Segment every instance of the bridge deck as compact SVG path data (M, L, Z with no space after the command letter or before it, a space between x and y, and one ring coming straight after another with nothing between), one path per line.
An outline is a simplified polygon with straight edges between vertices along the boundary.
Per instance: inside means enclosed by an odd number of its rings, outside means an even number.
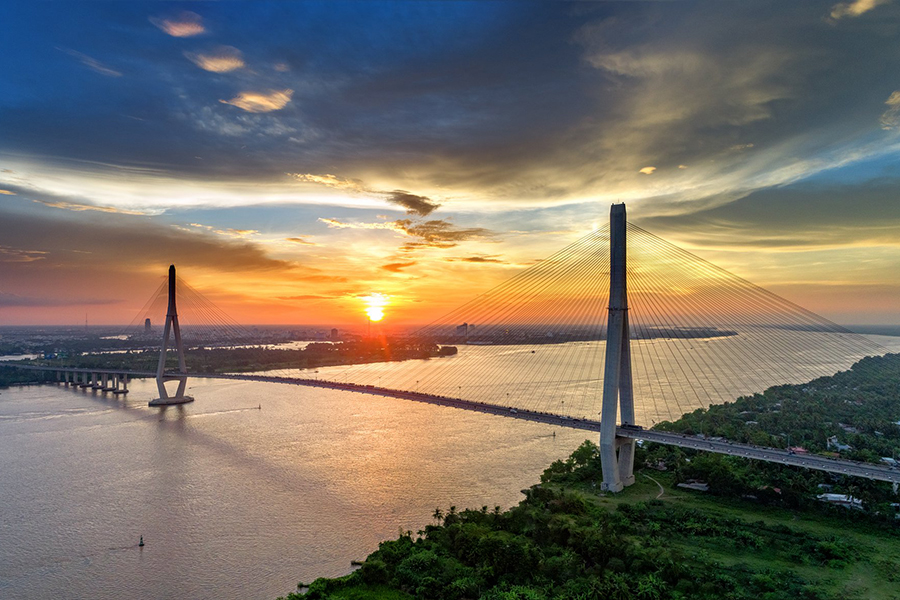
M895 483L900 483L900 469L882 465L832 458L811 454L797 454L781 449L754 446L727 441L631 427L617 427L617 436L770 462ZM364 393L450 407L599 433L600 421L565 416L424 393L398 390L373 386L305 378L244 374L167 373L172 376L187 376L195 378L266 382L308 386ZM140 377L153 377L156 373L133 371L47 367L9 364L5 366L34 370L67 372L123 374Z

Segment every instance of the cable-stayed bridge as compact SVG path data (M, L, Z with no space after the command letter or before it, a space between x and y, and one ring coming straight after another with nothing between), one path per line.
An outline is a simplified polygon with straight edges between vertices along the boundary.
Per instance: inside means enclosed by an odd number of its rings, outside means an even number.
M877 345L626 222L624 205L612 206L610 223L429 325L400 339L381 340L381 358L363 357L364 364L245 373L188 372L184 352L192 347L236 343L253 337L175 275L175 268L139 316L166 311L162 350L155 370L133 371L32 366L22 368L57 371L58 380L83 387L122 393L129 377L156 377L160 397L149 404L162 406L193 401L185 393L187 377L244 380L329 388L412 400L600 433L604 490L618 491L632 482L634 444L637 439L900 483L900 471L889 467L644 429L695 409L761 392L773 385L803 382L844 369L863 356L884 353ZM458 349L457 353L427 353L428 359L391 360L391 351L433 349L443 346ZM179 306L193 315L182 334ZM166 388L167 381L176 381L177 389Z

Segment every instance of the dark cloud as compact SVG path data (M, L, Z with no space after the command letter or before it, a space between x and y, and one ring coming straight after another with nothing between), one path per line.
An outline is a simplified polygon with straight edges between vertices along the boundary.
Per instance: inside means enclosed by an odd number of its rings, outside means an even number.
M201 73L184 55L186 40L173 39L147 23L147 5L133 3L63 6L51 15L37 8L15 7L2 49L14 65L0 98L0 150L40 155L46 162L75 158L125 165L151 165L178 176L272 181L298 169L364 179L375 172L387 198L414 214L427 217L436 201L403 190L447 189L447 194L519 202L544 202L637 190L653 196L679 191L682 200L721 192L710 187L763 187L787 182L805 171L847 158L847 150L895 120L891 100L899 85L882 68L900 60L896 39L900 10L896 3L853 14L847 1L847 17L829 21L835 2L754 2L741 4L703 1L688 3L602 3L573 10L571 3L420 3L397 19L391 4L322 5L296 2L232 10L218 4L203 4L202 16L155 17L157 26L174 35L200 34L206 22L219 24L215 43L239 43L244 67L227 73ZM82 32L78 51L102 64L128 65L128 86L105 77L87 86L59 51L48 57L31 49L69 44L72 30ZM639 174L647 166L656 168L651 177Z
M408 214L414 214L420 216L427 216L441 206L426 197L417 195L401 190L396 190L387 194L386 201L404 207Z
M900 180L887 179L854 184L828 183L804 183L754 192L734 201L718 206L674 215L643 218L637 212L636 222L654 233L677 237L694 245L711 247L802 248L871 245L900 245L900 204L897 200L897 191Z
M125 214L62 210L50 212L42 206L22 200L0 208L0 238L5 242L0 249L0 280L6 282L30 279L59 280L62 288L65 280L80 280L76 288L94 281L114 282L119 276L124 280L156 270L163 272L168 264L227 273L279 272L279 277L301 281L320 280L334 281L338 278L295 262L273 258L259 245L240 238L219 235L203 230L188 230L171 226L152 218Z
M440 248L452 248L465 241L493 237L493 232L484 228L459 228L449 221L441 219L418 222L407 219L402 219L393 222L397 228L410 236L420 238L423 242L414 242L405 245L401 248L407 251L423 247Z

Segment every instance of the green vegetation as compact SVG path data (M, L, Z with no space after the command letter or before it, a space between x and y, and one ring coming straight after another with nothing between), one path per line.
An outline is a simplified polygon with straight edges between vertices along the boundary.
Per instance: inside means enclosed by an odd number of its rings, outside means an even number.
M387 599L484 600L692 599L773 600L900 599L900 526L889 503L898 502L889 485L737 458L647 444L636 455L637 482L619 495L598 492L601 471L597 447L587 440L566 460L555 461L519 505L509 510L435 510L434 523L415 534L403 531L398 539L383 542L358 570L343 578L315 580L305 593L289 593L287 600ZM876 460L897 450L900 434L893 422L900 420L900 355L861 360L849 371L799 386L779 386L761 394L694 413L662 426L668 430L722 436L762 445L788 445L780 431L791 431L790 445L827 452L827 438L837 435L852 445L851 458ZM821 483L864 500L864 512L831 506L817 500ZM676 483L699 478L709 483L710 494L678 489Z
M797 452L807 451L878 463L884 458L900 458L900 373L900 353L862 359L849 370L805 384L777 386L758 394L687 414L677 421L660 423L656 428L688 434L703 434L763 446L795 448ZM834 477L824 473L722 455L688 452L670 447L647 445L647 465L662 465L675 472L678 481L697 479L708 482L712 493L728 497L754 496L765 502L792 507L808 507L818 504L814 497L826 490L852 495L862 501L867 512L893 516L891 504L900 501L889 484L862 479Z
M276 349L261 347L229 348L198 348L184 351L188 372L222 373L249 372L283 369L309 369L330 366L451 356L457 353L457 348L452 346L439 346L435 344L373 340L368 340L333 343L312 343L303 349ZM118 353L83 354L69 357L62 362L65 366L75 368L117 369L152 372L156 370L160 352L153 350ZM17 371L0 366L0 386L14 383L43 381L45 376L38 372ZM57 366L60 360L20 361L24 364ZM177 359L171 352L167 357L167 369L177 370Z
M6 388L12 385L20 385L35 384L55 380L53 373L45 373L20 370L9 368L4 368L0 362L0 388Z
M496 509L434 511L435 524L381 544L356 572L339 579L316 579L305 593L288 594L287 600L330 600L355 598L459 600L481 598L486 600L689 599L892 599L900 597L900 530L865 518L848 520L849 511L809 513L768 506L740 499L725 499L671 488L676 479L673 473L638 474L638 482L619 495L604 495L595 491L600 469L596 445L586 441L570 458L548 469L519 505L505 512Z

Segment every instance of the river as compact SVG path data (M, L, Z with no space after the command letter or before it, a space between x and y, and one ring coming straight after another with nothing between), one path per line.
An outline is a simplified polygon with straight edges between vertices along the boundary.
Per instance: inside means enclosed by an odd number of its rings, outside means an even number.
M15 388L0 391L0 598L232 598L270 600L294 590L298 582L348 573L351 560L360 560L401 529L416 531L430 522L435 507L513 506L549 463L570 453L585 437L585 433L388 398L283 385L192 380L193 404L161 410L146 407L156 387L148 381L132 381L129 397L51 386ZM142 534L147 545L137 547Z
M190 379L194 404L160 409L146 406L157 390L151 381L133 381L128 397L51 385L0 390L0 599L227 598L271 600L318 576L338 576L401 530L418 530L430 522L435 508L509 507L521 500L521 489L535 483L551 461L565 457L587 437L584 432L372 395L275 384ZM430 361L435 372L457 363L469 379L454 380L450 388L485 390L502 402L510 397L500 375L515 367L526 373L533 357L557 352L548 363L572 365L576 357L563 346L462 348L458 357ZM586 393L583 383L555 387L556 397L570 400L557 408L577 414L597 414L597 393ZM377 382L412 380L415 360L399 365L372 365L359 372ZM648 387L638 405L639 422L663 417ZM723 354L727 338L697 345L696 352ZM594 364L600 348L579 344L586 356L583 366ZM890 351L900 349L900 338L877 336L877 341ZM635 354L649 353L650 342L635 343ZM335 374L361 375L352 369L333 367ZM411 381L430 389L432 377ZM656 365L666 365L666 353L656 353Z

